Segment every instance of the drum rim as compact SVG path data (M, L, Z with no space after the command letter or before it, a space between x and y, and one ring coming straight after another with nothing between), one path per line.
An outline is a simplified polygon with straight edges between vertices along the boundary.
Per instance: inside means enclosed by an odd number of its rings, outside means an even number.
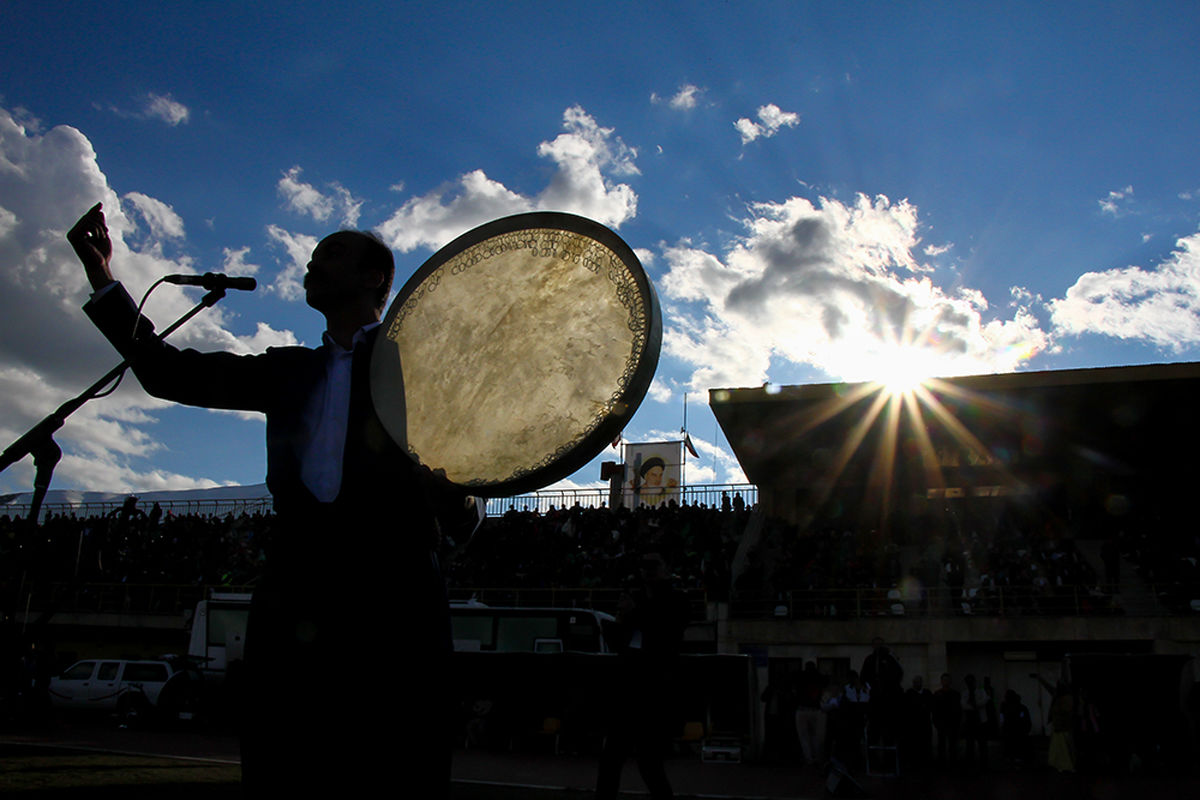
M548 464L502 480L455 485L477 496L502 497L531 492L571 475L601 453L626 426L644 399L656 372L661 349L662 323L660 304L654 286L637 256L629 245L608 227L588 218L564 212L536 211L502 217L467 231L437 250L406 281L390 304L382 321L382 330L386 331L401 307L432 273L463 251L497 235L523 230L540 229L561 230L587 236L609 249L628 269L638 289L639 298L647 321L645 340L634 369L616 407L586 434ZM409 456L422 463L411 447L405 447ZM371 381L373 401L376 385Z

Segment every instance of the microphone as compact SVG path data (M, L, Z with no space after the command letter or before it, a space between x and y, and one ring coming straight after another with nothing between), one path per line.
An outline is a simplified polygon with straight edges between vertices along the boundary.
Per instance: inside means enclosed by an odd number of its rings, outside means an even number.
M202 275L172 274L162 278L165 282L177 285L200 286L207 290L220 289L230 289L252 291L256 289L257 283L255 279L250 277L231 277L224 274L208 272Z

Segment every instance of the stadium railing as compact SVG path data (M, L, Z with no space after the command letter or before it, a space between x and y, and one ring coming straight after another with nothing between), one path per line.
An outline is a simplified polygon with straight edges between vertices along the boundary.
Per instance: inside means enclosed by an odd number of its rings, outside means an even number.
M176 615L194 610L198 601L207 599L212 591L225 592L253 592L253 586L114 583L76 583L57 582L47 584L45 590L39 590L29 597L29 612L34 615L50 611L71 614Z
M867 618L1025 617L1030 616L1067 617L1117 615L1136 617L1200 614L1200 584L1150 584L1140 599L1127 592L1121 595L1111 593L1112 587L1065 586L1050 594L1035 594L1031 588L1010 588L972 597L943 588L896 596L897 590L866 588L835 590L799 590L776 593L735 591L727 602L730 619L808 619L847 620ZM253 586L60 582L33 593L27 610L34 615L50 610L62 613L147 614L178 615L191 610L212 591L253 592ZM622 588L451 587L447 592L452 603L478 602L491 606L582 608L615 613ZM685 589L694 621L711 618L714 604L724 599L700 588Z
M598 508L609 505L610 493L608 487L588 487L571 489L549 489L527 494L509 497L488 499L486 507L488 516L500 516L510 510L547 512L551 509L569 509L577 504L583 508ZM723 494L727 494L731 502L739 493L748 509L758 502L758 488L751 484L705 484L678 487L677 499L679 503L720 508Z
M584 508L598 508L608 505L610 495L607 487L588 487L573 489L549 489L516 496L487 499L486 511L489 516L500 516L509 510L547 512L553 507L559 509L572 507L577 504ZM272 498L268 495L263 497L230 499L139 500L136 507L147 514L156 501L164 513L179 515L213 515L267 513L272 511ZM758 502L758 488L751 484L705 484L679 487L678 502L694 505L702 504L719 508L725 493L731 499L740 494L749 509ZM106 501L84 501L69 503L44 503L41 510L44 515L87 517L106 515L122 508L125 499ZM0 505L0 514L14 518L27 516L30 510L29 502L15 502Z
M169 513L176 515L221 516L273 512L273 499L269 496L255 498L188 500L175 500L157 501L164 514ZM83 518L105 516L121 509L125 501L84 501L68 503L43 503L41 521L50 515ZM28 502L16 502L0 505L0 515L12 518L25 518L31 509ZM144 513L149 513L156 501L149 500L136 503L137 509Z
M1138 594L1114 592L1112 586L1091 587L1071 584L1044 593L1031 587L1007 587L986 591L964 591L939 588L905 592L899 589L871 588L796 590L772 593L757 591L736 591L731 594L729 613L730 618L821 619L855 619L871 617L922 617L1101 616L1105 615L1152 616L1200 613L1200 584L1153 584Z

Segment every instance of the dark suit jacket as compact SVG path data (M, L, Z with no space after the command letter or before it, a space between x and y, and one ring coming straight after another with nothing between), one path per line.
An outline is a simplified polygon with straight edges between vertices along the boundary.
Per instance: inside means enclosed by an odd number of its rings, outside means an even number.
M461 507L462 496L399 449L380 423L371 400L368 369L375 337L355 350L342 484L335 502L319 503L301 481L301 459L305 434L304 412L325 371L325 348L283 347L248 356L178 349L157 339L123 288L118 285L84 310L130 364L143 387L154 396L194 406L258 411L267 414L267 481L278 515L264 579L255 590L247 639L245 718L243 722L243 773L247 788L277 797L283 789L339 787L351 773L370 786L374 771L391 769L396 752L409 754L409 769L419 785L436 787L424 796L444 796L449 774L449 737L436 734L448 721L450 629L445 589L432 551L436 534L435 509ZM407 673L416 692L388 692L386 697L358 695L351 689L374 663L355 657L379 647L381 642L405 645ZM372 732L379 718L400 719L401 710L407 715L401 747Z
M303 415L314 390L324 375L326 348L278 347L257 355L181 350L152 336L153 326L148 319L136 317L136 307L125 289L118 284L101 298L84 305L85 312L131 365L142 386L153 396L193 406L264 412L267 420L267 484L280 514L305 513L316 501L301 480L301 458L305 429ZM426 529L433 521L428 495L442 502L450 499L455 492L443 485L401 451L382 426L370 398L368 367L375 338L372 334L366 347L356 351L352 382L351 404L341 490L335 504L358 515L377 516L369 511L383 503L392 512L399 507L407 507L409 520ZM130 335L137 319L137 336Z

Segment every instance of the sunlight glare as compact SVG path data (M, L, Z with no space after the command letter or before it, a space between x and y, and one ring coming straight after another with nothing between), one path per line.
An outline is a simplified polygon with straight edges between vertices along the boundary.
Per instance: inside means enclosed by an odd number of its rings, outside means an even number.
M897 370L880 381L885 392L891 396L906 395L911 393L922 384L926 376L920 374L916 372L904 372Z
M936 373L938 368L936 355L915 347L899 347L879 357L872 371L872 380L881 386L883 392L892 397L910 394Z

